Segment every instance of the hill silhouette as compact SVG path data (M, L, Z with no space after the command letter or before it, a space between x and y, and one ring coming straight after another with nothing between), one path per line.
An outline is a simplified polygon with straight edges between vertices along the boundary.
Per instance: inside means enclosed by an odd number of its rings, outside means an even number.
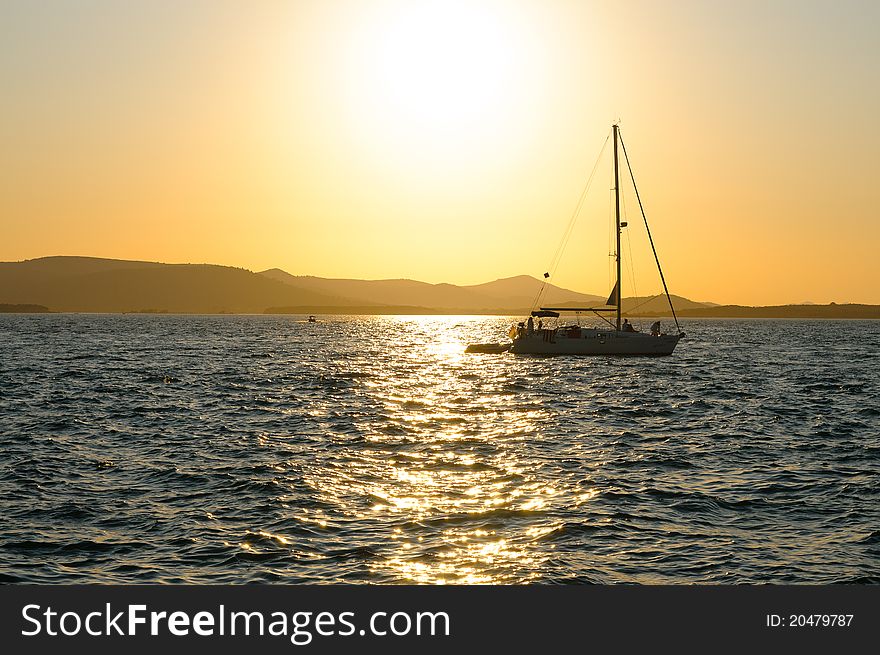
M49 309L43 305L29 304L10 304L0 303L0 313L48 313Z
M148 310L187 313L262 313L267 307L275 305L352 305L350 299L331 297L278 282L244 269L206 264L172 264L79 257L48 257L34 260L0 263L0 302L10 304L37 304L46 306L55 311L120 312Z
M5 312L38 311L91 312L254 313L423 314L481 313L486 314L522 314L530 309L543 282L530 276L516 276L476 285L431 284L408 279L380 280L328 279L311 276L293 276L277 268L258 273L239 268L207 264L167 264L155 262L56 256L16 262L0 262L0 304ZM880 305L794 305L769 307L720 306L672 296L676 311L680 317L806 318L880 318ZM542 300L542 306L595 307L604 305L605 298L547 284ZM623 313L638 316L669 316L666 296L624 298Z
M706 318L770 318L813 319L880 319L880 306L876 305L854 304L850 303L844 304L831 303L827 305L808 304L773 306L755 306L725 305L700 308L696 307L679 310L676 305L676 312L679 317ZM658 316L669 316L668 307L666 311L652 314Z
M266 277L318 293L352 298L379 305L442 310L459 313L476 312L494 312L500 310L526 310L530 308L542 283L533 277L522 275L473 286L458 286L444 283L432 284L406 279L370 280L320 278L312 276L294 276L279 269L271 269L260 273ZM545 302L569 302L594 304L603 300L599 297L580 293L548 284L543 297Z
M669 314L669 303L665 295L651 296L624 297L622 308L623 314L644 315L664 315ZM692 309L709 309L715 306L707 303L699 303L677 295L671 294L673 304L677 313L681 310ZM552 306L565 307L578 307L576 303L566 302ZM595 306L600 307L604 306L605 300L601 299ZM544 302L543 305L550 307L549 303Z

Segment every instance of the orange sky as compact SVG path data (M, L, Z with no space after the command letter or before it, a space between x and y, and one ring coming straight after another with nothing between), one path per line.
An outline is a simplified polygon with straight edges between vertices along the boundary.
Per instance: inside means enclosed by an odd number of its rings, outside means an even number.
M690 298L725 303L880 302L880 269L874 257L879 244L880 86L876 82L880 3L783 2L371 1L123 3L93 0L74 3L5 2L0 9L0 173L0 261L60 254L228 264L259 270L277 266L295 274L475 283L523 273L539 277L547 268L612 122L619 118L671 291ZM610 165L606 157L553 281L585 292L606 293L610 286L608 248ZM633 276L625 264L624 295L659 291L634 199L628 195L624 254L633 253Z

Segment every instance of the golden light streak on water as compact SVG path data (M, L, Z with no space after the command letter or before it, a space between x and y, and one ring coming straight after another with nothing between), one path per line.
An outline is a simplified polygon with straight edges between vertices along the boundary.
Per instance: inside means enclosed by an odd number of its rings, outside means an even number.
M561 503L573 505L589 500L588 493L538 477L528 451L529 440L540 433L548 412L538 403L524 406L505 393L477 394L472 387L474 379L486 379L486 365L504 364L504 360L488 361L463 355L466 342L462 325L483 318L418 316L386 319L381 323L399 364L413 372L405 378L381 373L365 380L360 386L368 401L378 407L387 423L362 436L367 448L359 451L357 461L305 473L306 479L320 500L334 505L350 503L351 497L367 500L351 516L352 521L396 524L388 538L394 549L370 563L370 568L380 578L413 583L499 583L535 580L550 550L539 543L542 538L559 528L560 521L552 517L552 508ZM496 383L503 392L507 373L502 369ZM478 410L481 431L469 429ZM510 518L515 526L500 531L501 523ZM422 544L428 538L434 546L427 549ZM318 521L315 514L301 520ZM486 526L473 528L473 522Z

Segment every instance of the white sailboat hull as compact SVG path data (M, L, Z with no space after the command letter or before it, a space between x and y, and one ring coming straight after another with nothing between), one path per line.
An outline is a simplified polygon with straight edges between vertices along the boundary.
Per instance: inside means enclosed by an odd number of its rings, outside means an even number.
M644 333L594 329L583 329L574 334L563 330L537 330L530 334L524 334L515 338L510 349L510 353L521 354L548 355L610 355L633 356L667 356L672 354L682 335L666 335L654 336Z

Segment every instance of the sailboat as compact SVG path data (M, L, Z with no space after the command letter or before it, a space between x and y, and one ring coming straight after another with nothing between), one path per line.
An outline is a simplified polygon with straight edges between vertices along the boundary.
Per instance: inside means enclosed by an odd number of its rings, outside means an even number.
M542 307L532 310L528 320L512 327L509 334L513 342L506 349L515 354L556 355L558 354L593 355L663 356L671 355L679 341L685 336L680 328L653 241L623 141L620 135L619 126L615 123L612 127L613 137L613 162L616 241L616 282L604 307ZM641 332L634 329L627 319L622 320L621 265L621 229L627 225L621 222L620 198L619 144L623 151L663 286L677 330L671 334L661 331L660 322L656 321L649 332ZM602 318L605 325L600 327L583 328L579 325L559 326L559 317L562 312L581 313L592 313ZM557 319L553 327L544 327L544 319ZM615 320L607 319L602 313L613 313ZM491 352L484 349L468 349L472 352Z

